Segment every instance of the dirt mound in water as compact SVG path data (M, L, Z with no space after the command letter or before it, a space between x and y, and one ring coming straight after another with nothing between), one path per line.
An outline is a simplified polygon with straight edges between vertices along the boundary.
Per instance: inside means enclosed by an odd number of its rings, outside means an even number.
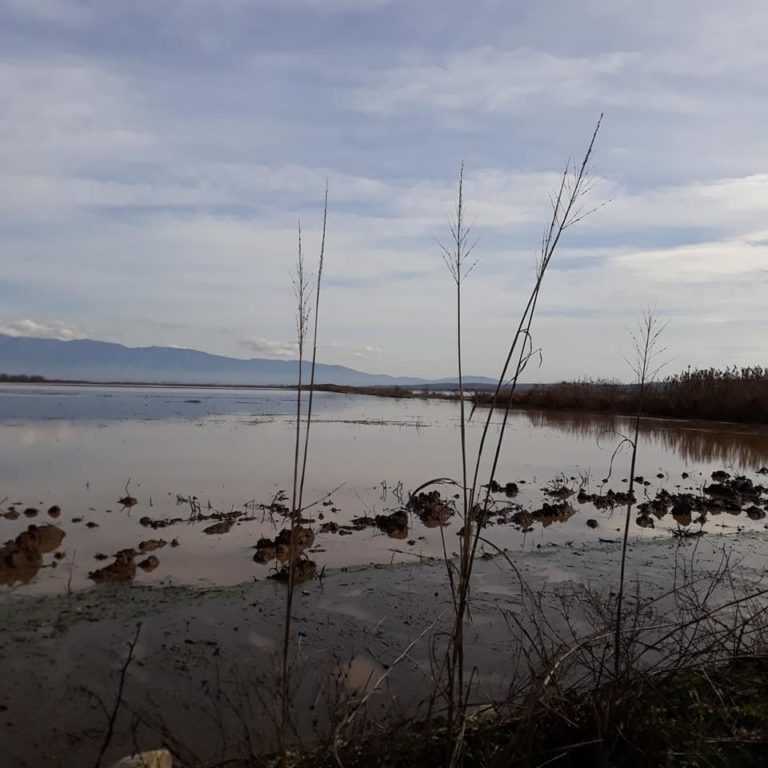
M454 512L453 508L445 501L441 497L439 492L435 490L428 492L420 493L410 498L407 507L418 516L425 527L432 528L447 525Z
M65 536L64 531L53 525L30 525L27 530L18 535L15 540L8 541L0 550L0 584L11 586L16 583L28 583L37 573L43 564L43 555L54 551L60 546Z

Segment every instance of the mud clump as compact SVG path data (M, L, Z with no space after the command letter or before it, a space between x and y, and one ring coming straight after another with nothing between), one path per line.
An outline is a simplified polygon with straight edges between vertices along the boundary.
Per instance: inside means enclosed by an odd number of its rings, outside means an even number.
M266 563L272 560L278 560L285 563L293 556L297 556L314 544L315 535L311 528L301 526L297 526L292 535L290 529L282 529L275 539L261 538L256 545L256 552L253 558L255 562Z
M154 520L148 516L143 516L139 521L140 525L154 529L162 528L184 522L184 519L180 517L174 518L169 518Z
M530 532L533 528L534 517L528 510L517 510L511 517L511 522L518 527L524 532Z
M56 518L60 517L61 513L61 508L57 505L52 505L47 511L48 516L52 518Z
M705 494L713 499L724 503L733 507L757 500L767 489L761 485L756 485L748 478L744 476L723 479L723 475L728 473L721 473L719 481L703 488Z
M531 513L534 520L540 523L543 527L547 527L555 522L566 523L575 513L575 509L566 501L554 504L544 503L541 508Z
M603 495L594 493L590 494L581 489L578 493L576 499L580 504L591 503L597 510L612 509L618 505L625 505L631 501L633 504L636 500L633 493L631 496L628 492L621 491L617 492L610 489ZM566 497L570 497L570 492Z
M231 521L222 521L209 526L203 529L203 533L210 535L219 535L228 533L231 529L233 524Z
M151 555L139 563L138 562L138 567L142 569L145 572L151 572L155 570L159 565L159 560L155 555Z
M131 508L139 504L136 498L126 494L123 498L118 499L118 503L122 505L125 508Z
M681 526L689 526L692 521L692 513L694 508L689 499L685 497L681 497L672 505L671 514L675 521Z
M166 546L167 542L161 539L158 540L152 539L140 542L139 546L139 550L143 553L153 552Z
M513 497L517 495L519 491L518 485L514 482L510 481L502 485L494 479L486 487L488 487L491 493L503 493L508 497Z
M60 546L65 536L65 532L53 525L46 525L40 526L30 525L27 530L18 535L15 540L8 541L0 550L0 584L11 586L16 582L27 583L36 575L43 563L43 555L54 551Z
M122 550L116 554L114 562L100 569L89 573L88 577L97 583L114 582L122 582L131 581L135 578L136 570L135 555L133 550Z
M315 562L305 557L299 557L294 564L294 568L293 581L294 585L308 581L313 579L317 572L317 566ZM269 575L268 578L288 584L290 577L290 564L284 564L281 568L274 573Z
M425 526L429 528L433 528L447 525L454 512L451 506L441 498L440 493L436 490L428 492L420 493L410 498L407 505L407 509L414 512Z
M403 539L407 538L408 532L408 513L404 510L399 510L387 515L377 515L375 518L375 523L378 528L392 538L399 539Z
M30 518L35 517L39 514L39 510L37 508L31 507L27 507L29 508L25 508L23 512L25 516Z
M329 522L322 523L319 529L321 533L329 533L336 534L340 532L341 526L333 521L327 521Z
M17 545L23 548L30 549L38 549L43 555L54 551L60 546L65 536L64 531L53 525L47 524L42 526L30 525L27 530L18 536L16 540Z
M561 484L559 484L544 490L545 495L558 500L564 500L573 495L574 491L566 486Z
M376 518L364 515L352 519L347 527L351 530L357 531L361 531L367 528L376 526Z

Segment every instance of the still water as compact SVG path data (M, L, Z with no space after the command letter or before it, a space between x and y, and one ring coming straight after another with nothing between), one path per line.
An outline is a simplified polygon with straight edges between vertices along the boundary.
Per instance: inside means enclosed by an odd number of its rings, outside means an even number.
M150 583L229 584L268 577L275 565L253 562L254 546L260 537L274 537L286 521L260 508L291 488L295 427L295 392L281 390L144 387L77 387L4 385L0 391L0 541L13 539L32 524L56 523L66 534L54 560L48 553L40 570L11 589L27 592L59 592L89 586L88 573L108 562L117 551L155 538L169 543L153 553L160 565L150 573L137 571L136 581ZM319 532L323 522L348 523L354 518L387 513L400 508L408 493L430 479L460 477L458 405L449 402L316 393L304 501L316 537L309 554L322 568L442 556L444 542L448 554L457 550L458 516L441 529L427 527L412 515L406 535L394 539L373 526L349 535ZM497 481L518 483L519 493L509 501L529 510L540 509L555 485L591 493L626 489L629 460L627 446L611 457L632 426L627 419L556 413L513 412L506 428ZM768 481L756 471L768 464L768 433L763 429L735 425L644 419L636 473L643 476L638 501L660 490L700 494L714 469ZM545 518L524 530L510 523L490 525L486 535L498 546L532 554L543 548L617 539L623 508L599 510L570 498L574 513L563 520ZM694 527L712 534L765 529L766 521L738 513L714 516ZM208 535L202 532L213 520L190 522L190 498L195 496L204 515L241 510L245 513L226 534ZM670 536L681 524L668 514L651 529L632 526L632 536ZM469 455L473 457L486 413L477 412L469 425ZM158 530L146 526L146 520L181 519L179 523ZM118 500L129 494L137 504L125 509ZM444 497L451 498L457 488L438 485ZM496 442L499 419L494 417L490 443ZM54 504L62 510L54 520L46 512Z

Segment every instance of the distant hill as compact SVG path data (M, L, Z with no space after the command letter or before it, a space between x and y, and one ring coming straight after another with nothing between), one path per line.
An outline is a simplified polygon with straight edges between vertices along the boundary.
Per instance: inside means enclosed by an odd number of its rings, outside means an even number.
M132 348L119 344L87 339L66 341L27 337L13 337L0 334L0 373L42 376L46 378L98 382L122 382L280 386L296 384L299 362L256 358L241 359L215 355L195 350L156 346ZM420 378L365 373L348 367L317 363L315 381L319 384L335 384L349 386L377 386L448 385L455 380L445 379L433 382ZM490 379L473 376L468 383L493 383ZM304 362L304 374L309 375L309 363Z

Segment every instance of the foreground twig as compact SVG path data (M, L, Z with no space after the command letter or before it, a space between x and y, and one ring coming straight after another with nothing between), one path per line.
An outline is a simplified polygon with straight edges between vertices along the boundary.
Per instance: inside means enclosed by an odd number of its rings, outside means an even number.
M109 717L107 733L94 766L100 768L104 756L113 736L115 723L121 706L123 701L123 693L128 670L133 659L134 650L139 638L142 627L142 623L138 623L133 640L129 642L128 653L121 669L117 693L112 711Z

